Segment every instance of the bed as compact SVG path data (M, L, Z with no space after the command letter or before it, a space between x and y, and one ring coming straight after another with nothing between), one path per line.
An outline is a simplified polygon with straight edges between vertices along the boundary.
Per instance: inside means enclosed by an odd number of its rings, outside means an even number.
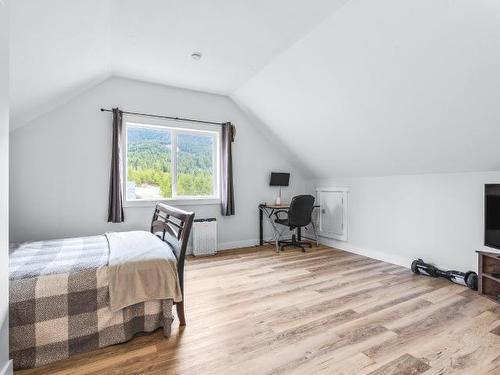
M33 242L11 245L10 252L10 300L9 304L10 330L10 353L15 369L38 367L81 353L128 341L135 335L142 332L151 332L163 327L164 336L169 337L173 320L172 308L175 303L180 324L185 325L183 298L183 275L185 254L194 214L157 203L151 225L151 232L135 231L96 236ZM171 278L155 283L154 267L170 272ZM131 291L129 284L136 281L139 286L138 291ZM146 274L146 279L138 281L141 277ZM138 296L130 299L129 293ZM132 252L127 253L123 246Z

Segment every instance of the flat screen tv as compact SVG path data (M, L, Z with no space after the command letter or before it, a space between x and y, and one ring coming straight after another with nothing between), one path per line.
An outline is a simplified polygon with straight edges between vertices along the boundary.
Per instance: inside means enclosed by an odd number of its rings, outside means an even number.
M486 246L500 249L500 184L486 184L485 187L485 237L484 242Z

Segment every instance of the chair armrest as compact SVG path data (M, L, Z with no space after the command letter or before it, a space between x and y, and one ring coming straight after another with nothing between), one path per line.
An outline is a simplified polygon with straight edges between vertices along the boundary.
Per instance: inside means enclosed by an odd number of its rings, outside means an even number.
M279 216L280 213L285 213L288 217L288 211L286 210L278 210L274 212L274 214L277 220L278 219L282 219Z

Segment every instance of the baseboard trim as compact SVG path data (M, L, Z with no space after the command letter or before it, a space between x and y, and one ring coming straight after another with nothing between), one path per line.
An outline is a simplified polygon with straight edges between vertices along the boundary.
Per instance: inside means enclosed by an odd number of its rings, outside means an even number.
M253 247L258 245L259 241L258 239L251 239L249 240L245 240L235 241L220 243L219 246L219 251L222 251L236 249L248 247Z
M365 256L374 259L380 260L389 263L401 266L409 269L412 261L413 260L408 258L392 254L388 254L380 251L375 250L356 247L349 243L335 240L329 238L319 237L319 242L323 245L332 247L341 250Z
M232 250L241 248L252 247L258 246L260 240L256 239L250 239L248 240L233 241L220 243L218 245L218 252L223 252L228 250ZM192 246L189 246L187 250L187 254L191 255L193 254L193 250Z
M9 360L4 366L1 372L0 371L0 375L13 375L13 361L11 360Z
M375 250L357 247L347 242L340 241L324 237L319 237L319 243L322 245L357 254L389 263L401 266L406 268L410 268L412 259L392 254L389 254ZM253 247L258 245L259 241L258 239L248 239L250 240L245 240L225 242L218 244L218 252L222 252L242 248ZM192 255L192 247L189 247L187 251L188 254Z

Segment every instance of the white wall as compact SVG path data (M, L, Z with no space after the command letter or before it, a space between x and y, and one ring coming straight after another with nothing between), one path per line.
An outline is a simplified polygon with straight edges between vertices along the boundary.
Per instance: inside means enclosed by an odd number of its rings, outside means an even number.
M0 2L0 374L8 373L12 373L11 365L9 361L8 338L8 246L9 239L8 232L9 223L8 208L8 185L9 177L8 173L9 147L9 108L8 91L9 83L8 58L9 50L8 15L8 2Z
M482 172L476 173L412 175L381 177L326 179L314 182L315 187L346 186L350 187L349 196L348 242L342 242L323 239L322 242L340 248L408 267L414 259L420 258L445 268L453 268L464 271L477 269L476 250L483 249L483 200L485 183L500 183L500 172Z
M149 227L153 207L125 207L126 222L122 224L110 224L106 223L111 142L111 117L109 113L100 113L99 108L118 106L124 110L166 114L218 121L232 121L237 127L236 140L233 145L235 178L236 217L219 217L220 205L192 206L185 207L195 211L198 217L217 217L219 221L219 240L221 248L227 248L254 245L258 237L258 202L273 201L277 191L268 186L269 173L274 170L291 172L291 188L284 189L285 198L304 191L304 182L287 154L273 150L273 144L261 132L259 126L249 120L228 97L174 88L118 78L113 78L90 90L68 104L11 133L11 240L16 241L32 240L98 234L112 230L116 231Z

